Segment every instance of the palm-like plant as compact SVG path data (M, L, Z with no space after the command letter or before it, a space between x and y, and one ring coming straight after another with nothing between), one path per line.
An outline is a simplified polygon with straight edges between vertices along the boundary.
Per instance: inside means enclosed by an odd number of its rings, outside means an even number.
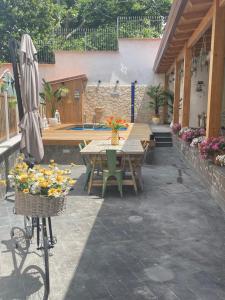
M165 104L166 98L165 91L161 86L161 84L160 84L156 86L150 86L147 92L147 93L151 99L150 102L150 109L151 107L154 111L156 117L160 116L159 115L159 111L160 107L161 107Z
M54 91L50 83L43 79L42 82L43 92L39 93L39 94L41 98L42 99L41 104L45 105L48 103L49 103L51 112L51 116L54 117L55 115L57 103L61 101L63 97L63 95L67 94L69 90L67 89L69 88L63 87L63 86Z
M165 99L166 103L168 106L168 111L172 114L173 114L173 110L174 96L174 92L168 89L169 90L165 90Z

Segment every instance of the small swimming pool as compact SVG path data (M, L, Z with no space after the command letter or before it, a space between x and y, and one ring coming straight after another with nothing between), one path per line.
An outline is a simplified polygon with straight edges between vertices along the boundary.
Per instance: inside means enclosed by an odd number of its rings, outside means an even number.
M86 123L84 126L80 125L77 125L67 129L69 130L82 131L86 130L90 131L88 130L99 131L109 131L113 130L109 127L104 126L106 125L94 125L92 124L88 125L90 124L86 125ZM125 126L124 128L120 128L119 131L126 131L127 129Z

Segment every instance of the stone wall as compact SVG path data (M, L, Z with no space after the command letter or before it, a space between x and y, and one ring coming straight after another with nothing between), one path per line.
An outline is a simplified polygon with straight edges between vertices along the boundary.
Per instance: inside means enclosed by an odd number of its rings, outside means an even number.
M202 159L199 152L197 148L193 148L189 146L186 142L180 140L177 136L173 135L173 144L183 155L188 164L190 164L197 172L203 180L210 191L212 196L221 208L225 211L225 168L218 166L214 165L211 161Z
M131 118L131 85L119 85L115 91L115 85L100 85L99 87L96 85L88 85L86 88L84 104L83 108L83 112L86 117L86 122L93 122L93 118L96 108L102 108L102 115L100 120L97 120L97 122L104 122L105 118L112 115L125 118L129 122ZM146 94L147 90L147 85L136 85L135 92L135 121L145 123L150 121L152 114L149 107L149 96Z

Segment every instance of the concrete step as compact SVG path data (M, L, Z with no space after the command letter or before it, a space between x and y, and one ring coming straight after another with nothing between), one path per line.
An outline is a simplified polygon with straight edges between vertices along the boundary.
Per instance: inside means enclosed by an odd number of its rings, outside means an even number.
M171 142L172 144L172 137L167 137L161 136L159 137L155 137L156 142Z
M170 132L153 132L154 136L157 137L171 137L172 136Z
M156 147L172 147L173 146L172 142L157 142L156 140Z

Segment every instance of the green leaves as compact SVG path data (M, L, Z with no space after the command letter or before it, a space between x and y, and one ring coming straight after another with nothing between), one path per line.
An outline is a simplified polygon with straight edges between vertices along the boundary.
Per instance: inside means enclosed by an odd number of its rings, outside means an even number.
M151 99L149 104L150 108L154 109L155 115L159 115L159 111L160 107L162 107L166 102L166 95L167 91L163 90L165 89L161 87L161 84L160 84L156 86L150 86L147 92L147 93Z
M62 86L55 90L53 90L52 85L44 79L42 79L42 92L40 93L39 94L41 98L42 99L41 104L45 105L48 103L49 107L50 106L52 118L54 116L56 109L56 103L61 101L64 95L65 96L68 94L69 90L68 88L62 85Z

